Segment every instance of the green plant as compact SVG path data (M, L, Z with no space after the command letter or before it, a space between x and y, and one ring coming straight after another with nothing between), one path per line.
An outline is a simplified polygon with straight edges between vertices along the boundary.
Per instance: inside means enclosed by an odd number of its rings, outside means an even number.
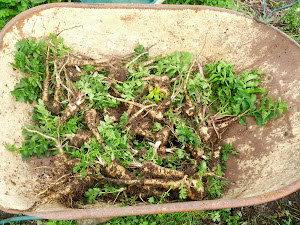
M205 68L206 72L209 76L208 81L212 86L212 92L210 96L211 108L212 112L217 116L231 115L238 116L244 112L248 111L246 115L250 115L256 118L257 123L260 127L272 119L276 119L278 115L281 115L283 111L287 111L287 104L277 99L275 104L273 99L269 97L267 100L265 96L267 93L266 89L258 87L263 80L262 78L263 74L256 71L244 72L240 75L237 75L233 70L233 63L226 63L225 60L221 60L215 63L206 65ZM239 123L246 124L246 116L244 116L239 119ZM263 97L260 108L258 108L259 97ZM268 99L270 104L267 105L267 101Z
M227 223L225 224L232 225L237 225L241 223L238 223L240 218L242 216L240 212L235 215L232 215L232 210L230 209L221 209L219 210L213 211L209 211L208 214L210 218L213 222L219 222L223 221Z
M280 21L282 24L279 28L283 31L287 33L297 41L300 42L300 2L297 2L299 3L295 5L290 9L288 10L280 20Z
M204 74L199 73L195 73L189 80L187 89L194 102L201 102L202 105L208 105L210 102L210 97L212 93L211 87L210 84L206 78L205 80Z
M90 107L93 107L97 109L102 110L105 108L113 107L117 107L119 104L119 102L109 97L108 90L110 86L110 84L107 79L107 72L86 72L81 74L81 79L75 83L77 87L82 93L85 93L88 97L90 103Z
M162 101L164 99L168 97L164 94L159 93L161 92L161 88L160 87L156 88L157 87L153 88L151 85L149 88L149 90L150 92L147 97L149 100L153 100L157 103Z
M113 123L110 119L109 116L105 116L104 121L100 121L100 125L98 127L99 132L102 136L104 142L107 147L107 151L106 153L101 156L103 156L112 160L119 160L124 166L128 166L129 164L133 162L133 154L126 150L130 148L130 147L128 143L132 139L131 135L119 129Z
M275 103L272 98L269 97L269 98L264 97L261 102L261 104L260 108L252 112L250 110L249 115L255 116L257 123L260 127L267 123L268 123L269 120L274 119L275 119L285 111L287 110L287 103L283 102L283 100L278 100L277 98Z
M209 178L209 183L207 187L206 186L206 191L211 199L213 199L218 198L222 196L222 190L225 186L229 184L229 181L224 180L218 177L212 177L214 176L210 177ZM217 165L217 168L215 172L214 170L214 174L215 174L218 176L223 176L223 173L220 165Z
M196 135L194 130L186 125L184 122L181 121L177 123L176 126L177 127L175 131L178 136L178 141L180 141L184 147L187 143L193 146L198 147L200 146L201 142L200 138Z
M118 91L122 93L121 96L122 97L127 100L132 100L136 98L137 97L137 93L141 93L144 86L145 86L145 82L141 79L146 76L150 73L149 69L146 69L141 66L140 66L136 69L134 69L134 64L131 64L128 69L128 71L130 74L126 81L121 84L116 84L115 87Z
M70 49L65 47L63 44L63 38L59 37L57 39L56 35L50 34L47 40L44 39L40 40L38 43L30 37L26 40L20 41L16 44L15 63L12 63L13 66L18 69L22 72L28 75L29 77L21 78L20 82L15 85L14 89L11 93L16 99L18 101L23 102L27 102L32 103L40 98L42 93L42 82L45 78L46 62L46 54L49 43L48 45L47 41L58 47L56 49L53 45L49 49L50 55L57 55L56 58L62 58ZM54 59L49 59L49 69L51 74L54 73Z
M7 144L7 149L12 150L22 154L24 160L29 160L30 157L36 155L41 159L43 155L50 156L51 153L56 155L57 151L55 147L55 143L44 136L40 134L31 132L26 129L36 130L45 135L51 137L56 138L58 137L57 122L59 118L55 116L52 116L48 110L46 110L45 106L42 100L39 100L37 105L35 107L33 116L31 120L38 122L40 126L34 125L26 125L23 129L23 134L25 138L23 142L21 147L19 148L14 145Z
M164 225L180 224L187 225L195 225L204 224L200 221L206 217L204 212L189 212L187 213L183 213L163 214L151 215L141 216L137 216L121 217L115 218L106 223L105 225L113 225L117 224L124 225Z
M47 44L45 40L41 40L38 44L31 38L27 40L21 41L16 44L17 50L15 54L15 60L14 67L20 69L20 71L31 75L30 77L22 78L19 83L16 84L14 90L11 92L13 96L15 96L17 101L23 102L27 102L31 103L41 97L42 87L41 82L44 78L45 70L45 63L46 57L45 53L47 50Z
M77 224L76 221L72 220L62 220L58 221L54 220L51 220L47 222L46 221L45 225L73 225Z
M228 144L224 145L223 145L221 149L221 155L220 159L222 168L226 169L226 167L225 163L229 158L229 156L230 154L239 155L239 152Z
M168 0L164 3L169 4L177 4L194 5L204 5L218 7L230 9L235 10L239 9L238 8L238 6L234 4L235 3L231 0L224 0L226 1L218 0Z
M157 63L157 67L155 73L156 76L159 76L163 74L167 74L170 78L173 78L178 75L187 73L191 63L192 62L194 57L191 53L187 52L175 52L173 53L168 55L164 57L160 56L157 56L156 59Z
M234 213L232 209L220 209L222 210L208 211L182 212L170 214L160 214L154 215L138 216L118 217L111 220L104 225L112 225L116 224L125 225L138 225L142 224L149 225L168 225L177 224L192 225L196 225L218 223L222 222L230 225L234 225L241 224L240 220L242 216L241 212Z
M104 184L103 188L96 187L88 189L88 191L86 191L84 195L87 199L88 204L89 203L93 203L96 202L96 198L97 199L104 196L108 194L114 194L117 198L119 194L124 191L124 188L120 187L117 185L108 184Z
M73 173L81 173L84 177L86 174L86 169L95 164L95 162L99 160L98 156L104 152L100 145L94 137L92 141L90 144L86 143L79 149L74 148L70 149L67 145L66 148L66 152L69 153L72 158L77 158L81 161L73 168ZM110 161L110 157L108 158L107 158L101 157L105 160Z
M187 197L187 190L185 185L182 185L179 189L179 198L182 199L186 199Z
M201 224L202 219L213 218L216 222L220 219L223 223L234 224L226 221L233 216L232 209L230 214L226 213L230 210L219 210L217 211L196 212L186 213L162 214L145 216L121 217L112 219L108 224L143 224L147 225L166 224ZM0 0L0 29L16 14L27 9L32 6L28 5L32 2L38 4L38 3L55 2L53 1L43 1L5 0ZM298 17L299 11L299 3L290 10L288 10L284 17L280 21L284 24L278 27L291 36L297 41L300 42L299 37L299 15ZM213 6L229 8L234 10L237 8L232 3L232 1L212 1L170 0L166 3L177 4L201 4ZM282 223L279 221L274 222L274 220L267 220L263 222L267 224L271 222L275 224L299 224L299 216L297 221L293 219L296 214L291 215L287 212L288 217L283 220ZM48 221L46 225L68 225L75 224L75 221ZM20 86L24 85L25 92L29 93L30 89L25 87L33 84L25 80ZM21 96L20 95L21 101L33 101L36 99L26 99ZM257 224L255 221L247 221L241 224ZM187 153L182 154L182 149L178 149L179 155L184 155ZM250 12L253 16L253 11L251 7L248 7ZM252 218L251 214L244 216L249 216L248 220ZM207 219L203 224L208 224ZM34 92L29 96L35 96ZM11 224L20 224L19 222ZM282 2L278 3L282 5Z

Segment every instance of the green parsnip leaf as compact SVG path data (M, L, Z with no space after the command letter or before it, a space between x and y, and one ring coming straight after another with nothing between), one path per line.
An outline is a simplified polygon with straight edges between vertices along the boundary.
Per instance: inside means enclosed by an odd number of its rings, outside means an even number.
M117 107L120 103L114 99L110 98L109 95L108 91L110 87L110 84L107 79L107 73L106 73L95 72L90 74L86 73L83 73L80 80L75 83L77 87L82 93L86 94L91 104L91 106L101 110L105 108L113 107Z
M278 113L281 113L287 109L286 103L277 101L274 106L274 99L264 97L267 93L266 89L257 87L264 81L261 77L264 75L256 71L244 72L240 75L235 74L232 63L226 63L224 59L213 64L208 64L206 67L206 71L209 76L208 82L210 83L212 91L210 95L211 108L212 112L222 115L232 115L237 116L248 110L247 116L255 116L258 126L261 126L271 120L276 118ZM246 117L239 118L239 123L246 124ZM259 96L263 98L259 109L257 109L259 104L257 100ZM266 106L268 98L270 103Z

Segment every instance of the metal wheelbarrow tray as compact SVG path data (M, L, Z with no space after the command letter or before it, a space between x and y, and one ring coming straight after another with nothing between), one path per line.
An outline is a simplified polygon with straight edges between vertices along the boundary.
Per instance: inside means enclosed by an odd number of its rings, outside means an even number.
M0 125L1 129L0 154L0 209L9 212L25 214L50 219L80 219L177 212L226 208L256 205L278 199L298 190L300 185L300 46L294 41L276 28L242 14L228 10L202 6L156 5L105 4L57 3L39 6L22 13L9 22L0 34L0 77ZM254 120L250 120L247 126L236 124L230 127L224 137L225 141L230 142L240 152L240 156L232 156L227 163L226 177L232 181L221 199L211 200L120 207L116 206L92 205L87 209L70 209L58 204L45 205L33 212L26 211L36 199L34 190L39 181L30 170L28 164L22 161L21 156L6 149L6 143L22 143L22 126L30 121L32 106L16 102L10 93L17 81L24 75L14 70L10 63L14 61L15 42L31 36L37 39L46 37L50 33L54 33L58 30L63 31L61 35L72 50L95 59L105 60L105 55L124 55L132 51L138 43L147 46L155 45L149 50L151 55L171 53L175 51L188 51L195 54L199 53L202 63L214 62L223 58L235 64L235 70L242 71L261 68L267 77L266 88L270 97L281 96L288 104L288 111L276 120L259 129Z

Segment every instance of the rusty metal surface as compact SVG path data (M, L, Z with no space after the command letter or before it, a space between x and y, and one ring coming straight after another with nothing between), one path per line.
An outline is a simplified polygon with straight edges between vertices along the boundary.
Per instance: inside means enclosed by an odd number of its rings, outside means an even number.
M237 63L237 69L241 71L261 67L268 74L266 86L269 91L270 96L281 96L288 101L289 111L277 121L258 131L255 122L250 119L247 126L235 125L224 134L224 142L230 142L241 151L241 155L231 157L227 165L226 177L234 182L229 187L223 199L164 204L123 207L108 207L89 209L62 209L57 211L49 209L44 212L28 212L24 214L51 219L84 219L162 213L230 208L260 204L281 198L300 189L299 164L299 138L300 110L298 85L300 84L300 46L288 36L277 29L243 14L224 9L202 6L154 5L107 4L57 3L40 6L29 10L18 15L6 25L0 34L0 51L8 46L3 41L4 36L16 28L21 38L28 37L23 33L24 23L34 16L39 16L43 10L54 8L103 9L124 9L151 10L155 13L160 10L171 11L187 11L195 13L204 11L225 13L239 16L243 24L237 28L249 35L249 41L245 36L242 44L247 47L241 47L240 52L233 53L226 50L231 43L238 45L239 39L231 40L230 32L236 32L227 25L230 21L224 22L225 27L221 27L215 37L210 37L213 41L207 44L205 39L205 47L203 51L203 62L214 61L226 56L228 60ZM159 42L153 54L160 53L163 45ZM135 19L129 16L120 18L124 21L129 23ZM172 34L172 38L182 39L185 35ZM188 51L196 47L191 45L180 49ZM241 63L239 59L253 56L246 62ZM16 213L20 211L6 208L4 211ZM179 47L180 48L181 42L173 43ZM265 35L257 35L265 31ZM215 46L220 42L223 46ZM128 42L128 49L132 48ZM247 28L252 32L247 33ZM237 51L233 47L231 51ZM134 15L138 14L135 10Z

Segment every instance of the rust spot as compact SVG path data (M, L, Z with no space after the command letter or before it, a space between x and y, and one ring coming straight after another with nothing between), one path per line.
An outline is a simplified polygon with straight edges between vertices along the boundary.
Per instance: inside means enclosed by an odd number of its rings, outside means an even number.
M290 136L290 132L289 131L285 131L287 132L284 132L284 136L286 137Z
M16 27L20 34L21 39L24 39L25 35L24 36L23 29L25 17L24 19L16 23L15 27Z
M120 18L121 20L126 22L131 21L135 19L139 19L138 18L136 14L130 14L132 15L121 16Z

